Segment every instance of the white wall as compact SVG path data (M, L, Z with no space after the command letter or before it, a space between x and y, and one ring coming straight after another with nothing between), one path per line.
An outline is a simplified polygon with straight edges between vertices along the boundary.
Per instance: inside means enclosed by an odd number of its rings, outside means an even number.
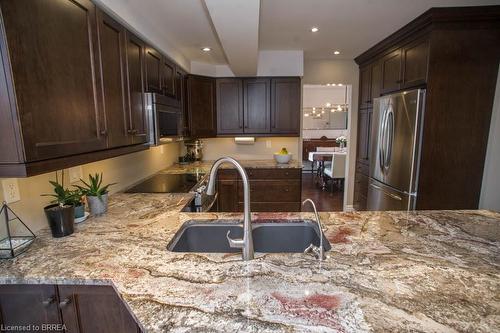
M88 174L103 173L104 183L109 183L116 182L117 184L110 187L110 192L113 193L124 189L144 178L176 162L179 155L179 143L173 143L151 148L148 150L82 165L84 179L87 179ZM55 180L55 172L44 174L26 178L19 178L18 181L21 199L20 201L9 204L19 217L34 231L47 227L48 225L44 214L43 207L49 204L51 198L47 197L42 197L41 194L50 193L54 190L49 183L49 180ZM68 170L65 173L65 187L69 187L69 181ZM0 184L0 202L3 202L3 191Z
M302 50L263 50L259 52L258 61L257 76L303 76L304 72L304 55Z
M492 114L486 159L484 169L482 186L479 207L483 209L495 210L500 212L500 68L497 80L496 90Z
M203 159L209 161L215 160L224 156L230 156L239 159L248 159L252 160L261 159L273 159L273 153L278 152L283 146L294 156L291 158L301 160L301 154L299 154L299 138L295 137L270 137L268 138L256 138L255 144L251 145L240 145L235 143L233 138L219 138L203 139Z
M356 63L352 60L332 60L327 59L323 60L306 60L304 63L304 69L303 84L317 84L338 83L349 84L352 86L351 107L348 124L348 155L347 160L348 166L346 184L344 196L344 209L352 209L356 152L357 123L358 111L359 75L359 69Z
M284 51L280 50L270 50L268 51L259 51L257 74L257 76L303 76L304 66L303 51L288 50ZM217 65L195 61L191 61L191 73L194 74L215 77L231 77L235 76L228 64L221 64Z

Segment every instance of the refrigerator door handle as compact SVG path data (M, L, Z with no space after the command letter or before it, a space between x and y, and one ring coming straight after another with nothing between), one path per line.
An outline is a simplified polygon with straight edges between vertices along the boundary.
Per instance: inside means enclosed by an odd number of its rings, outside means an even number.
M382 173L384 171L385 159L385 155L384 146L385 140L386 134L385 136L386 130L386 120L387 110L386 108L383 112L381 123L381 129L379 133L379 145L378 143L379 151L379 166Z
M385 170L388 170L391 164L392 156L392 151L394 136L394 112L391 107L387 112L386 121L387 124L385 129L386 133L385 153L384 162L384 166Z

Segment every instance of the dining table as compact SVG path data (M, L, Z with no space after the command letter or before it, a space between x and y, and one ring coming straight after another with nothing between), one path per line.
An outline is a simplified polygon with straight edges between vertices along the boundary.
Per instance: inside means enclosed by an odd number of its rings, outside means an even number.
M316 172L316 179L320 184L321 187L324 191L326 188L326 182L324 174L325 161L332 161L333 155L337 154L340 155L345 155L348 153L345 151L318 151L314 152L309 152L308 160L312 162L312 167L311 171L314 175L314 169L316 162L318 165Z

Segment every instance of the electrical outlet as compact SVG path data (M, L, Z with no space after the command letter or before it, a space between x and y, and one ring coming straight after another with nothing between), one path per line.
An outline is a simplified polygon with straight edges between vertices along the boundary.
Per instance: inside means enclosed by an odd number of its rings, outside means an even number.
M82 177L83 179L83 173L82 166L78 166L70 168L69 169L68 174L69 172L69 177L70 183L74 183L78 182Z
M272 148L272 141L270 140L266 140L266 148Z
M18 182L16 178L8 178L10 179L6 179L2 180L3 195L6 203L10 203L18 201L21 199L19 189Z
M164 152L164 147L162 144L160 147L160 154L162 154L163 156Z

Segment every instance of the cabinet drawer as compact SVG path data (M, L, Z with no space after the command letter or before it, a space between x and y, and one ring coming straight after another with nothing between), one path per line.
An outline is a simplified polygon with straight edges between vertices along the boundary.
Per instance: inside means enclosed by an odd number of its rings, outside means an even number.
M252 202L250 206L252 212L299 212L301 209L301 202L276 202L272 203L266 202ZM242 212L244 208L243 201L238 204L238 211Z
M281 181L271 180L252 180L250 183L250 194L251 202L287 202L300 201L301 197L301 182L298 180ZM238 201L243 203L243 182L238 182Z
M248 168L250 169L246 169L247 174L251 180L259 180L282 179L296 179L294 180L300 179L301 175L301 169L294 169L290 168L282 169L252 169Z
M301 174L302 170L297 168L276 169L246 168L247 176L252 180L263 180L284 179L289 180L287 179L300 180L301 178ZM229 180L240 179L238 172L234 169L220 169L218 172L218 180Z
M358 161L356 164L356 173L360 173L367 176L369 175L369 165L365 163L362 163Z

